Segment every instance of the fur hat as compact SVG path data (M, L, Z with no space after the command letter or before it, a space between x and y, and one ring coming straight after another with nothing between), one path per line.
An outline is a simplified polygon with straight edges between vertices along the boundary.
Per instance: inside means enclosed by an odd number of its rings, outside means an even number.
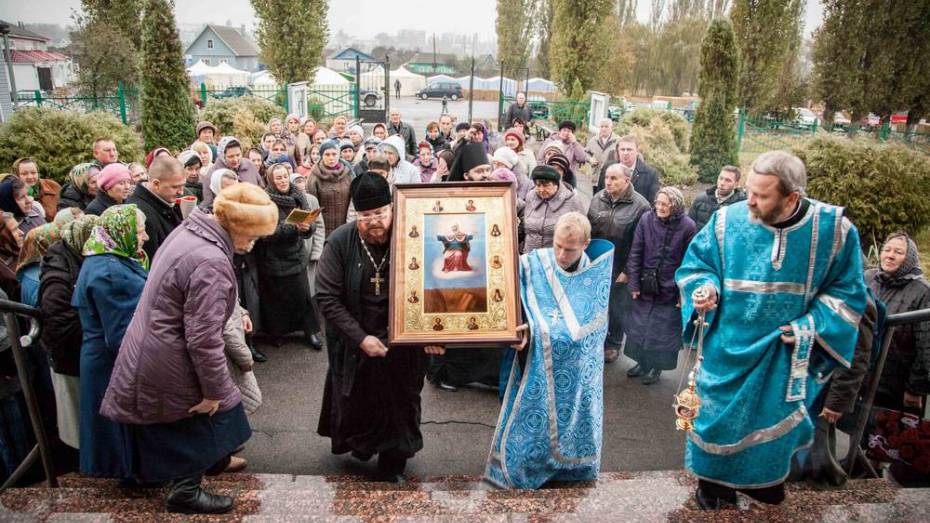
M320 145L320 155L322 156L325 151L332 149L334 149L339 153L339 145L337 141L332 139L323 141Z
M561 178L558 172L553 167L546 165L538 165L533 170L531 176L532 180L548 180L558 184Z
M555 154L549 158L545 165L556 166L560 167L565 175L571 171L569 159L565 155L561 154Z
M213 206L213 211L219 223L229 232L244 235L261 237L271 235L277 227L279 211L277 207L271 200L267 193L257 186L249 183L238 183L222 190L215 200Z
M567 128L574 132L576 131L576 125L572 122L567 120L560 123L559 122L558 130L560 131L565 128Z

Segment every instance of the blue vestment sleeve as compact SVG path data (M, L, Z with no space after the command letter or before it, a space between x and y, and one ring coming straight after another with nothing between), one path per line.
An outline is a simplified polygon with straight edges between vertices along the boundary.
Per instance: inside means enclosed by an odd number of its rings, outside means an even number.
M866 305L866 289L863 276L862 256L858 232L854 225L844 218L841 226L846 230L845 239L831 266L822 286L815 297L810 303L808 313L812 315L817 346L827 352L831 358L846 368L850 367L858 335L858 326Z
M682 324L686 340L689 336L689 331L693 327L694 307L691 296L694 291L705 284L709 284L715 287L719 301L721 294L721 276L722 272L720 248L722 238L718 239L716 235L716 221L721 218L719 211L713 214L707 224L693 238L689 245L682 262L675 275L675 279L681 293ZM713 310L707 312L705 319L708 325L712 325L715 314Z

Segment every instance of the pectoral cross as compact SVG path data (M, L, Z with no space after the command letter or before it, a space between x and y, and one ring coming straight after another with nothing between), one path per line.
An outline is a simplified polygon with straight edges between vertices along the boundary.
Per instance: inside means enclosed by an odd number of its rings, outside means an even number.
M375 295L380 297L380 291L381 283L385 281L377 271L376 275L369 280L375 285Z

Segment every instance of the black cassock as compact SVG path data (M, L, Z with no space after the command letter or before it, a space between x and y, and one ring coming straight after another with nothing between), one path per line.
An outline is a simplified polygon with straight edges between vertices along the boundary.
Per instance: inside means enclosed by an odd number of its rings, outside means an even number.
M389 454L397 458L410 458L424 446L420 430L421 396L427 361L421 347L391 348L386 357L369 357L358 347L366 335L374 335L387 345L388 324L390 257L386 246L369 246L369 251L377 264L387 255L378 283L380 294L376 294L375 268L363 249L355 222L338 227L328 238L317 269L317 299L325 320L329 365L317 433L332 439L332 452L339 455L348 452L365 459L375 454Z

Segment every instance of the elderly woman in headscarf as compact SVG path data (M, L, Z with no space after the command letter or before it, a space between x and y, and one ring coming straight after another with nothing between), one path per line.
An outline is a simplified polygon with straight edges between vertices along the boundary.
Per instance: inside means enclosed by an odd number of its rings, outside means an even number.
M256 246L259 274L260 305L264 331L273 337L276 345L280 346L282 337L296 331L303 331L305 344L317 351L323 347L316 334L319 330L311 298L307 269L310 253L306 242L314 236L314 224L291 224L286 222L288 215L296 209L308 211L309 206L305 193L290 182L285 164L276 164L269 169L267 193L278 209L278 224L274 233L260 240Z
M100 171L99 166L93 163L82 163L73 167L69 173L68 177L69 181L64 184L61 191L58 206L58 210L70 207L76 207L84 211L97 194L97 177Z
M131 193L131 176L127 166L119 163L111 163L102 169L98 178L98 183L99 189L95 198L85 209L86 214L100 215L107 209L112 206L124 203Z
M202 167L202 161L200 156L195 150L185 150L180 153L177 158L184 170L185 176L184 194L187 196L192 196L196 197L198 205L203 199L203 185L200 178Z
M920 413L925 398L930 392L930 323L911 323L896 328L881 377L875 405L897 410L908 410ZM887 236L880 254L880 267L866 271L866 283L886 305L888 315L930 308L930 285L923 275L916 244L908 235L901 231Z
M627 372L628 377L640 377L645 385L657 383L662 370L672 370L677 367L678 351L682 348L681 335L681 315L679 307L679 294L674 277L690 241L697 232L696 223L685 214L684 199L681 191L673 187L664 187L657 193L654 209L642 215L636 228L625 271L629 279L628 287L633 301L626 320L623 324L626 335L626 355L638 363Z
M11 214L16 218L19 228L24 235L33 229L46 223L44 208L29 196L27 187L19 177L7 175L0 183L0 209Z
M83 336L80 357L80 472L85 475L116 478L129 482L136 477L132 444L128 426L109 420L100 414L100 409L126 329L132 319L146 280L149 261L142 246L147 239L145 228L145 215L133 204L109 207L99 218L83 248L84 259L72 297L72 304L79 312Z
M145 168L149 169L154 161L155 158L161 155L171 155L170 151L166 147L158 146L147 153L145 157Z
M51 244L59 239L58 227L53 224L45 224L27 232L19 256L16 273L21 286L21 295L20 302L32 306L36 306L38 302L40 275L40 262Z
M875 406L906 412L922 416L927 398L930 393L930 324L923 322L897 326L892 337L875 398ZM880 254L880 267L868 270L865 275L866 283L886 305L888 315L930 308L930 285L923 275L916 244L906 233L898 232L887 236ZM921 476L915 469L899 463L892 463L891 472L897 481L909 486L925 485L929 479L925 474Z
M241 400L241 394L229 373L222 330L236 308L237 284L232 260L234 253L247 253L258 239L274 232L279 212L262 189L247 183L238 183L221 191L213 204L213 215L196 208L159 249L159 263L153 269L121 346L100 413L113 421L132 424L131 435L138 473L145 481L172 481L166 500L167 511L190 514L227 512L233 508L233 498L207 493L201 485L203 475L244 468L245 460L230 455L250 438L251 431Z
M83 261L83 248L98 218L92 215L85 215L60 226L60 240L51 244L42 259L41 264L38 304L44 315L44 321L41 333L41 342L47 354L51 369L51 380L55 395L59 437L64 443L75 449L79 448L79 427L80 357L83 335L78 310L71 305L74 290Z

